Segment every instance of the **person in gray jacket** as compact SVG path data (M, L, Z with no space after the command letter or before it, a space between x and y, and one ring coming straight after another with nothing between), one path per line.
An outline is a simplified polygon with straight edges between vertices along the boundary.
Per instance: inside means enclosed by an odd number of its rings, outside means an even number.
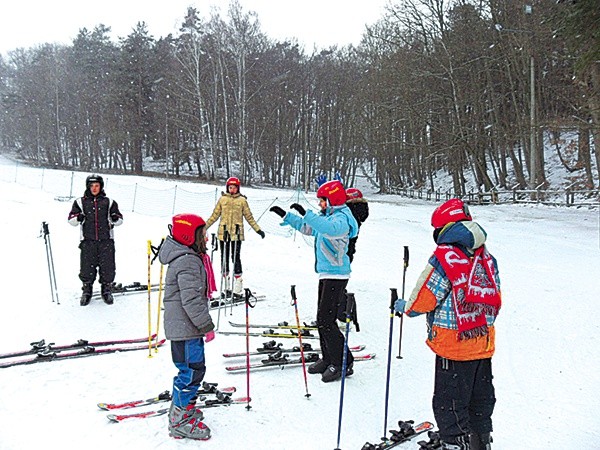
M215 288L214 276L210 259L206 250L205 222L201 217L191 214L180 214L173 217L170 227L171 236L167 237L160 247L159 258L161 264L168 264L165 281L164 300L164 326L166 338L171 341L172 359L179 372L173 379L173 396L169 414L169 436L179 439L184 438L205 440L210 438L210 429L202 422L204 415L195 405L198 390L206 372L204 349L204 343L214 339L214 325L209 312L209 299Z

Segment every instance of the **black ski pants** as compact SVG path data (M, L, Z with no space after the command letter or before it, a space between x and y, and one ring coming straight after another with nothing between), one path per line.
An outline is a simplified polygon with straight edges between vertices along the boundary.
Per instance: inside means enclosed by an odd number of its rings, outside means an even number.
M80 271L79 278L84 283L94 283L99 269L99 280L101 284L110 284L114 282L116 269L115 260L115 247L113 239L99 240L88 240L84 239L80 243L79 247L81 251L80 256Z
M435 418L440 431L440 438L445 442L453 443L462 436L472 433L479 434L492 432L492 422L491 418L496 401L492 372L491 359L485 359L470 361L453 361L436 355L435 384L432 404Z
M226 275L229 274L230 260L234 263L234 275L237 276L242 275L241 252L242 241L234 240L235 241L227 240L225 241L220 241L221 261L221 265L222 275Z
M318 287L318 299L317 324L323 360L328 363L342 368L344 345L344 336L340 330L337 323L337 314L340 303L345 297L345 291L348 281L347 279L320 279ZM348 365L353 362L353 355L348 351L347 360Z

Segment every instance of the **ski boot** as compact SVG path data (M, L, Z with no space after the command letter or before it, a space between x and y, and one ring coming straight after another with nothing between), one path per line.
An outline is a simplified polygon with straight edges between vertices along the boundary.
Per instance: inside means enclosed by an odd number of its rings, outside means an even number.
M210 428L202 422L203 415L201 411L192 404L190 404L185 408L176 406L172 402L169 412L169 423L168 427L169 435L176 439L180 439L187 438L197 440L206 440L210 438L211 434Z
M493 440L489 432L479 434L473 433L469 435L470 445L470 450L491 450L491 443Z
M80 301L80 306L85 306L89 304L91 300L93 287L93 283L83 283L82 289L82 293Z
M234 281L232 291L233 298L242 298L243 292L243 280L240 275L234 275Z
M312 364L308 367L308 373L313 374L322 374L326 371L330 364L326 362L322 359L318 359L317 361Z
M342 367L331 364L322 375L322 381L326 383L329 382L334 381L342 377ZM347 363L346 376L350 376L354 373L353 370L353 362Z
M112 293L112 283L102 283L101 290L101 294L103 299L106 304L111 305L114 303L114 299Z

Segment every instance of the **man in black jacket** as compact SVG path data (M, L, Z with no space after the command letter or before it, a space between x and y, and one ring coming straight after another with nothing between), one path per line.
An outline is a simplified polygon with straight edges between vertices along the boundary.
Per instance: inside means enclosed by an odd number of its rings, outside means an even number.
M123 223L123 217L119 210L117 203L105 196L103 178L98 175L91 175L86 178L86 190L83 196L75 200L68 218L69 223L74 226L80 225L81 239L79 247L81 251L80 260L80 272L79 277L83 284L80 305L84 306L88 305L91 299L93 285L99 268L99 280L101 284L101 292L104 303L113 304L112 287L115 276L115 252L113 228Z

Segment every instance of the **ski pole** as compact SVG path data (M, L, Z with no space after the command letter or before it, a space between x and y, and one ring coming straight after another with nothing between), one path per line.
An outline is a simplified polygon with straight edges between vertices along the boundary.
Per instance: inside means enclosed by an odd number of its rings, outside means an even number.
M218 303L218 315L216 329L219 330L222 301L225 307L227 295L226 290L227 287L225 282L225 292L223 292L223 284L226 279L225 270L225 266L228 261L228 248L229 234L226 225L223 226L223 240L221 246L221 267L220 271L221 275L220 287L220 291Z
M164 265L161 264L160 268L159 283L158 301L157 312L157 317L156 336L157 336L154 347L156 354L158 351L158 339L160 324L161 309L161 305L163 289L163 279Z
M50 284L52 302L56 302L58 306L60 303L58 295L56 277L55 272L52 252L49 233L49 227L45 220L42 224L42 234L44 237L47 259L48 268Z
M251 295L250 289L246 288L245 291L245 301L246 335L246 369L247 374L246 378L247 386L247 404L246 408L248 411L251 409L250 402L251 401L250 394L250 335L249 330L250 326L249 319L249 308L253 308L256 303L253 306L250 301Z
M390 313L389 337L388 346L387 373L386 384L384 418L384 433L382 439L383 441L387 440L387 430L388 408L390 381L391 362L392 346L393 327L394 313L394 305L398 297L396 288L391 288Z
M152 247L151 242L149 239L147 242L147 290L148 306L147 310L148 320L148 348L149 352L148 357L152 359L152 354L151 350L152 346L151 316L151 261Z
M235 245L233 243L231 244L232 258L233 269L231 272L231 288L232 292L231 294L230 315L233 315L234 296L233 292L235 280L235 273L236 263L239 259L239 253L238 255L239 249L238 244L240 241L240 225L236 223L235 228L235 234L236 238Z
M402 297L404 300L405 292L405 282L406 274L409 263L409 246L404 246L403 268L402 289ZM397 359L402 359L401 353L402 343L403 320L404 314L399 314L400 318L399 341L399 351Z
M304 380L306 392L305 397L309 398L311 395L308 390L307 375L303 344L302 339L302 331L300 325L296 294L295 289L295 285L291 285L291 290L292 304L295 309L295 315L297 327L300 349L302 365L304 376Z
M342 419L343 408L344 392L345 383L347 367L348 344L351 318L355 305L354 293L347 293L346 296L347 301L346 306L346 325L343 356L342 367L342 372L339 409L338 428L336 450L340 450L340 443Z
M218 240L215 233L212 233L211 236L211 248L212 246L211 253L211 261L213 261L214 257L214 252L216 251L218 244Z

